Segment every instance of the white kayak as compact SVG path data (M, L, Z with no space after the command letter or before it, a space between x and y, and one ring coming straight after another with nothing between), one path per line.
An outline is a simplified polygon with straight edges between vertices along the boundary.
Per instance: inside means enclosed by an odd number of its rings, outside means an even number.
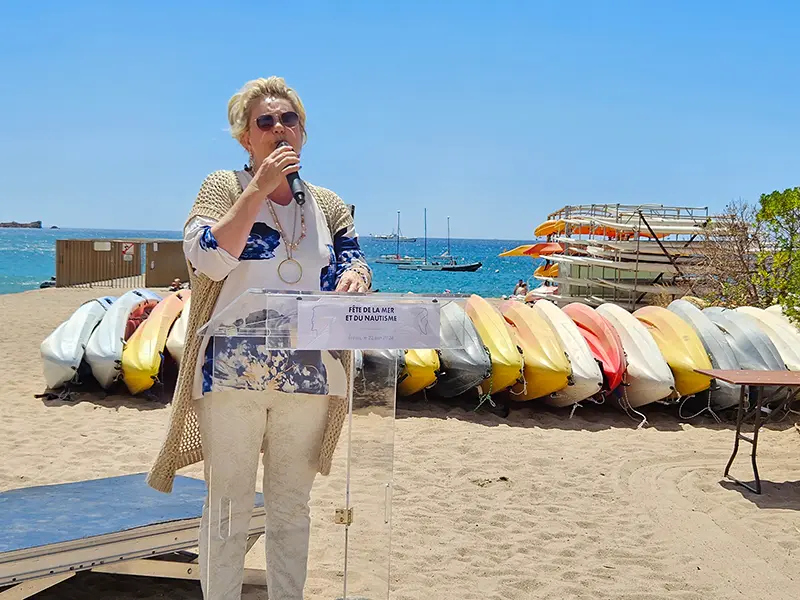
M794 327L789 327L780 316L755 307L743 306L735 309L735 311L746 315L752 319L772 341L787 368L792 371L800 371L800 337Z
M783 310L781 305L779 304L775 304L765 309L765 311L776 314L776 315L783 316Z
M621 339L627 362L627 384L625 391L629 405L634 408L667 398L675 392L675 384L672 372L651 334L643 324L627 310L615 304L607 303L595 308L596 312L608 320Z
M546 403L559 407L568 406L589 398L599 392L602 388L603 378L600 367L594 358L585 340L574 321L552 302L548 300L543 299L538 301L532 306L552 327L571 363L572 373L570 384L566 387L542 399Z
M103 388L109 388L120 375L122 354L126 330L131 314L148 306L153 307L161 300L160 296L146 289L139 289L127 292L113 303L101 321L92 334L86 347L85 358L91 369L94 376Z
M172 358L180 365L184 352L191 300L191 295L185 302L183 308L179 317L172 327L166 342L166 348Z
M48 389L58 389L74 379L78 372L79 367L84 357L86 346L93 332L105 315L108 309L116 299L112 297L104 297L91 300L83 304L65 321L58 326L40 345L40 353L43 363L43 372Z
M783 308L780 304L776 304L764 309L766 312L777 317L793 332L800 335L800 330L796 324L785 315Z

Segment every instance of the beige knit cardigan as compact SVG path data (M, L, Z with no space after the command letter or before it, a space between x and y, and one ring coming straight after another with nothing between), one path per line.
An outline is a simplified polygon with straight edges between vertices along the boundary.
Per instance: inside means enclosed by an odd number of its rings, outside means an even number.
M203 274L195 273L188 260L192 298L187 328L187 337L172 403L172 409L165 440L147 478L147 484L159 491L171 493L175 474L179 469L203 460L202 442L192 400L194 378L202 337L194 333L209 321L224 282L212 280ZM228 212L244 191L235 171L224 170L211 173L203 183L186 222L197 216L219 220ZM329 396L328 422L324 431L319 459L318 470L323 476L330 473L332 457L340 436L347 410L347 398L340 396ZM346 204L332 191L306 183L326 219L332 238L336 232L352 225L352 216ZM352 354L344 351L340 358L349 378ZM360 274L370 278L370 270L364 262L354 265Z

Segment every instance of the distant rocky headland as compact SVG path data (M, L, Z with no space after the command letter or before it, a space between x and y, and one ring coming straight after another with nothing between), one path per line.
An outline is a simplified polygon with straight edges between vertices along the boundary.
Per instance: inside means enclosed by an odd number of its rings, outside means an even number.
M9 222L0 222L0 228L21 228L42 229L42 221L37 221L26 223L21 223L14 221Z

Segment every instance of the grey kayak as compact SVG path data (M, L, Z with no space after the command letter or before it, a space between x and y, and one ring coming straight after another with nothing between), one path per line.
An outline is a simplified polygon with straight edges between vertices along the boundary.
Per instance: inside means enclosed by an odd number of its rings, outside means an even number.
M441 347L440 352L441 371L434 389L440 397L451 398L460 395L476 387L491 375L491 362L490 357L474 325L462 307L454 302L449 302L441 309L440 320Z
M671 302L667 309L676 314L693 328L698 335L715 369L736 370L741 369L740 364L733 350L730 346L724 334L707 315L693 304L685 300L679 299ZM710 400L713 407L722 410L738 405L741 391L739 386L716 380L710 391Z
M787 370L777 349L767 335L745 314L719 307L709 307L702 311L722 331L736 357L741 369L748 370L779 371ZM778 389L773 386L764 386L764 394L771 395Z
M363 350L361 359L363 372L368 375L371 380L387 380L391 378L397 379L403 372L405 368L405 354L403 350L391 349L392 350L382 349L380 350ZM394 385L395 381L389 382Z

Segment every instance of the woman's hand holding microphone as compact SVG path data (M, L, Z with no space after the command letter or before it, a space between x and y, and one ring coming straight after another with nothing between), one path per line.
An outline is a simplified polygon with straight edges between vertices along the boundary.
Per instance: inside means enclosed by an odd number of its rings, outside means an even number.
M252 180L248 186L262 194L264 199L278 188L285 181L288 174L296 172L300 170L299 157L293 148L287 144L277 148L263 160L257 168Z
M264 199L272 193L285 181L288 174L300 171L299 157L295 151L290 145L286 144L278 147L269 155L259 165L248 187ZM335 291L346 292L367 292L368 288L364 276L356 269L344 271L339 281Z

